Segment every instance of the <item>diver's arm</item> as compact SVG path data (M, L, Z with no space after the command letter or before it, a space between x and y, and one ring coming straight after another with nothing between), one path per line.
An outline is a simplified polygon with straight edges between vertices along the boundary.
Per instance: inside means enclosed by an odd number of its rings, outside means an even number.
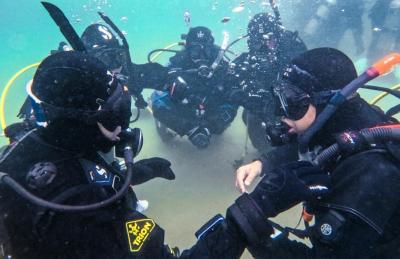
M275 168L282 165L292 161L296 161L298 158L298 151L297 144L291 143L290 144L286 144L281 146L276 147L272 150L264 154L259 158L256 160L261 160L262 164L263 171L270 171Z
M264 240L263 242L256 246L249 247L247 248L251 255L256 259L306 259L317 258L315 255L315 250L307 246L303 243L294 240L290 240L282 234L273 239L269 237Z
M246 244L245 239L241 235L238 228L232 220L228 218L218 225L215 230L210 230L209 233L204 233L193 247L182 252L179 258L185 259L188 258L208 258L231 259L240 258L240 257L244 251Z
M129 78L130 78L128 85L130 92L141 92L145 88L147 89L162 90L168 78L168 68L164 67L158 63L149 63L145 64L133 64L131 69Z

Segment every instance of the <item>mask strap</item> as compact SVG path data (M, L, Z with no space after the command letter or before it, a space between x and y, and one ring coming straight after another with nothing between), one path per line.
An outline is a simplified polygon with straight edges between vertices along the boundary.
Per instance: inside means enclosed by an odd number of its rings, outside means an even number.
M46 118L44 110L42 106L42 102L43 103L38 97L33 94L32 89L33 81L32 79L27 83L26 87L26 91L31 102L31 105L34 112L36 123L38 126L42 127L46 127L48 126L48 122Z
M32 91L32 80L30 80L26 86L27 93L31 102L33 111L35 116L36 124L41 127L47 127L49 124L52 118L60 118L75 119L83 121L88 124L94 124L97 122L98 118L104 111L91 111L74 109L64 108L58 107L48 103L41 101Z
M289 116L288 111L288 105L286 97L282 94L282 92L279 88L275 88L274 91L279 100L281 107L283 110L286 117L288 117Z

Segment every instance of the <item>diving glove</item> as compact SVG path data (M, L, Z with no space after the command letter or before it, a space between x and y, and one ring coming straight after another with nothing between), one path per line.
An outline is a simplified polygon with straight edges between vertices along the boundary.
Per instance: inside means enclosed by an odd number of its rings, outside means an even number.
M148 159L144 159L134 163L133 168L134 175L132 181L131 181L133 185L138 185L157 177L163 178L169 180L175 180L175 175L171 168L170 169L171 164L168 160L157 157Z

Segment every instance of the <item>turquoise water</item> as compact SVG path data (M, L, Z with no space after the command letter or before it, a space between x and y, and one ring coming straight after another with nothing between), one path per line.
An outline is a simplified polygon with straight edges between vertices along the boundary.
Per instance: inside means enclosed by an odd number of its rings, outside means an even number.
M145 63L148 52L156 48L161 48L180 40L180 34L187 32L188 28L184 21L183 15L187 10L191 15L191 26L202 25L210 27L213 31L217 43L222 41L222 31L228 31L232 40L245 33L248 20L254 14L263 11L271 11L266 1L255 0L251 1L227 0L203 0L199 1L187 0L171 0L167 1L153 0L57 0L51 1L62 9L80 35L86 26L100 20L97 11L105 11L121 29L127 33L127 37L131 47L132 58L135 63ZM9 78L20 69L28 65L39 61L48 55L50 50L57 48L59 42L64 39L60 32L39 1L33 0L26 1L22 0L6 1L2 0L3 4L0 10L1 37L0 46L1 51L0 62L0 87L3 88ZM13 122L17 111L23 100L25 82L31 77L34 69L18 79L9 94L6 108L7 122ZM278 1L284 24L289 29L299 29L293 14L297 11L293 8L298 0ZM351 37L347 34L341 44L341 49L351 56L357 61L363 57L354 55L354 49ZM365 17L365 41L369 40L369 20ZM241 12L233 14L232 9L238 6L243 2L245 9ZM245 41L233 48L239 51L244 50ZM358 68L365 68L368 62L360 60ZM158 61L162 63L166 62L168 55L164 55ZM226 23L220 23L224 17L229 17L230 21ZM368 7L372 1L366 1Z
M258 10L267 9L257 4L253 4L240 13L232 14L231 9L239 5L241 1L216 1L204 0L198 1L176 0L169 1L147 0L101 0L97 1L79 0L59 1L50 1L62 9L80 35L88 24L101 20L96 11L105 11L121 29L126 32L131 48L132 57L135 63L145 63L148 52L156 48L161 48L180 40L180 35L188 30L183 17L184 12L189 11L191 15L192 26L201 25L209 26L214 31L216 42L221 42L223 29L229 31L233 40L245 31L248 17ZM4 1L0 10L1 23L0 40L1 55L0 60L0 83L2 88L9 78L22 67L39 61L48 55L50 50L57 48L59 42L64 39L56 26L39 1L33 0L28 1L22 0L8 1ZM6 112L8 121L13 121L16 112L23 100L24 84L33 73L28 73L17 81L9 95ZM226 16L231 16L231 21L224 24L219 21ZM166 57L159 59L159 62L164 62Z

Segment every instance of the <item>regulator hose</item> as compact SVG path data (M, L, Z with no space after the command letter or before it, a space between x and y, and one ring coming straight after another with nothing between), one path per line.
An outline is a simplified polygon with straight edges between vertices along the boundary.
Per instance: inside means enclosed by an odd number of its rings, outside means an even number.
M384 126L382 127L370 128L364 129L360 131L361 134L370 145L374 143L382 141L395 140L400 140L400 128L395 127L391 126ZM333 158L339 155L341 150L338 143L335 143L322 151L312 162L316 165L322 165Z
M156 58L152 58L152 57L154 53L169 52L174 53L178 53L181 51L177 50L173 50L166 48L162 48L164 49L155 49L148 53L147 57L148 63L154 63L155 59Z
M21 196L30 202L38 206L46 208L52 210L62 212L80 212L85 211L94 210L106 207L112 204L123 197L126 193L130 185L132 179L133 173L133 160L134 154L131 146L126 146L124 150L124 157L127 169L127 172L124 184L121 188L116 194L109 198L105 200L96 203L84 205L68 205L60 204L48 201L41 198L31 193L27 190L10 176L6 173L0 171L0 182L7 185Z

